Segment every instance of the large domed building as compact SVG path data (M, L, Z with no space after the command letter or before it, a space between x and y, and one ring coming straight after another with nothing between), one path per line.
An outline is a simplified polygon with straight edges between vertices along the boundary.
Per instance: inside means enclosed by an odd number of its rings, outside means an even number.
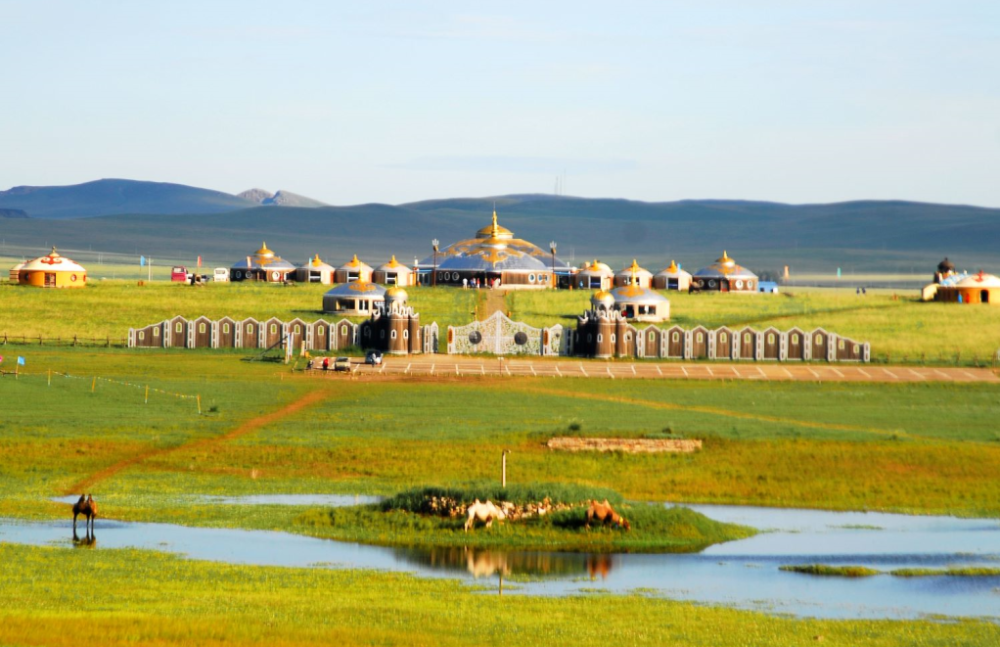
M86 286L87 278L87 269L70 259L62 256L53 248L49 254L34 259L20 265L17 271L17 282L22 285L46 288L81 288ZM11 279L15 278L12 270Z
M756 294L758 289L758 278L756 274L739 265L724 251L723 256L707 267L699 270L692 276L690 292L708 291Z
M516 238L512 232L498 224L496 210L491 224L477 231L475 238L457 242L423 260L418 266L423 284L461 286L476 280L483 286L491 285L498 279L502 287L509 289L542 289L556 287L554 276L569 275L570 267L552 254L527 241Z
M245 261L240 261L232 266L230 272L230 280L235 281L250 281L283 282L294 277L296 270L294 265L278 256L264 244L252 255L246 257Z

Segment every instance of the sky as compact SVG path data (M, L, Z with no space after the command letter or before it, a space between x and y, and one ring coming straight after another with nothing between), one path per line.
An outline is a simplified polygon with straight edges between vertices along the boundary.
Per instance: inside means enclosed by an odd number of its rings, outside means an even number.
M291 191L335 205L522 193L548 193L654 201L713 198L810 203L865 199L900 199L1000 207L1000 2L962 0L723 0L627 2L392 2L118 1L0 0L0 190L19 185L64 185L111 177L181 183L233 193L254 187Z

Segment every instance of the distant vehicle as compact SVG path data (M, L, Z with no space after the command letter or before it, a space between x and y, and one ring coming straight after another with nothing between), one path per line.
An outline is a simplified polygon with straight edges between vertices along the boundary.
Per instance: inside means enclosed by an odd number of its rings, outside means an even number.
M766 293L770 293L777 294L779 291L778 285L776 282L766 281L759 281L758 284L759 292Z
M376 366L382 364L383 355L381 351L375 350L369 350L366 355L365 360L365 364Z
M213 282L230 282L229 268L215 268L213 275Z
M337 357L334 362L334 371L350 371L351 363L350 358L346 357Z
M187 268L184 266L173 266L171 272L171 282L189 282L189 274Z

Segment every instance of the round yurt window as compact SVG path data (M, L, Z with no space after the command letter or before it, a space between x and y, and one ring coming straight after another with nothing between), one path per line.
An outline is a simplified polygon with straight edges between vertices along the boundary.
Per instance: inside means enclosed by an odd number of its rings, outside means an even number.
M714 288L717 286L717 282L713 279L714 280L709 280L708 285L710 288Z
M735 283L737 289L741 289L744 287L744 283L742 279L737 279Z
M474 330L469 333L468 338L470 342L474 345L478 345L482 340L482 335L478 330Z
M536 279L535 273L534 275L533 273L528 275L528 279L529 283L535 283Z

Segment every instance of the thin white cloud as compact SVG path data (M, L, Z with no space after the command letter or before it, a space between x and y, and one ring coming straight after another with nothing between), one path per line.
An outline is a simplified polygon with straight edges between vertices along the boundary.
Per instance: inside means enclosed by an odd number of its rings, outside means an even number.
M415 158L404 163L387 165L390 167L409 170L430 171L490 173L557 174L567 173L572 175L629 171L637 169L637 164L634 160L618 159L573 159L517 156L427 156Z

